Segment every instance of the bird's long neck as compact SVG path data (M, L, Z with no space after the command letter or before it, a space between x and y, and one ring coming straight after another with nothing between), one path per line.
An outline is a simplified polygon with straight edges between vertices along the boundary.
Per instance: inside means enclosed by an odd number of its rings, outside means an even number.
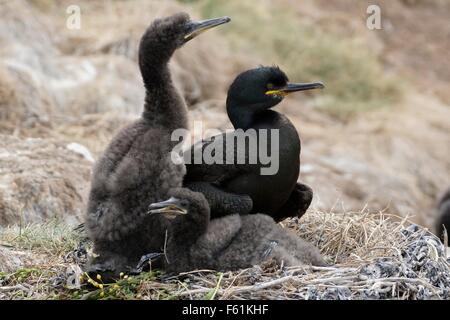
M251 127L254 121L255 116L253 112L245 111L239 111L239 113L236 109L232 108L227 108L227 110L228 116L235 129L241 129L245 130Z
M226 102L227 112L228 116L235 129L241 129L246 130L252 127L261 115L268 111L268 107L263 104L247 105L241 105L237 103L230 98L227 98L227 104Z
M169 62L174 51L170 46L166 46L160 43L156 37L152 37L151 35L144 35L140 45L139 56L139 64L146 91L145 103L144 107L143 118L150 122L164 127L168 130L174 130L180 128L187 128L187 112L185 102L173 83L169 68Z

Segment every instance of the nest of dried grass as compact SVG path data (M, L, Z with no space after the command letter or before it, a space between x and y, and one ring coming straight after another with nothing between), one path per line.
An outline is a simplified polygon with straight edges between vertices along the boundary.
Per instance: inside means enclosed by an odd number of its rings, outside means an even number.
M262 265L238 271L222 273L210 270L198 270L173 276L163 274L154 271L131 277L125 277L112 284L102 284L101 279L92 279L87 283L79 280L86 250L85 244L67 253L47 249L41 238L38 242L40 254L51 255L48 259L37 259L37 261L47 261L44 265L37 264L29 267L33 270L40 270L34 277L32 273L21 283L15 275L20 271L4 276L0 283L0 295L6 297L65 298L148 299L449 299L450 267L446 257L445 246L429 231L402 219L382 213L375 214L366 212L339 214L313 212L301 220L295 219L287 220L282 224L318 246L332 266L327 267L300 266L287 268L268 261ZM13 229L4 229L2 241L11 245L33 249L29 234L25 245L23 239L18 241ZM63 237L73 244L76 232L70 237L65 230ZM55 248L54 242L64 243L64 239L53 239L49 248ZM33 287L40 283L40 290ZM11 289L3 290L2 285ZM48 261L54 262L48 267Z

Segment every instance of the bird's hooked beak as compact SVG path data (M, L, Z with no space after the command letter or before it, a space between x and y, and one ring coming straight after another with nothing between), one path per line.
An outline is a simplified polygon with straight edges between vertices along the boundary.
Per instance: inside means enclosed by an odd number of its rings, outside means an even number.
M184 38L185 42L187 42L205 31L206 31L217 26L230 22L232 20L228 17L226 16L224 17L223 17L211 19L199 21L193 21L188 23L187 32L187 33Z
M162 214L166 216L167 218L172 219L180 215L182 215L187 214L188 210L182 203L181 200L173 197L171 197L171 198L165 201L150 204L149 209L148 207L148 212L150 215L155 214Z
M289 83L285 86L281 88L266 91L265 93L266 95L284 97L294 92L303 91L314 89L321 89L325 88L324 84L321 82L313 82L311 83Z

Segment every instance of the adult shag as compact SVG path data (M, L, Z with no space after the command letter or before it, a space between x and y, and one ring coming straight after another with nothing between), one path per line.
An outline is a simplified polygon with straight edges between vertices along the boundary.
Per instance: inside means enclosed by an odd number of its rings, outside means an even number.
M308 265L323 266L327 264L316 247L300 238L290 231L281 227L270 217L264 214L240 215L236 214L210 220L210 209L207 201L202 193L194 192L186 188L181 188L173 191L171 199L158 203L152 204L149 208L149 215L166 215L173 219L168 229L166 246L164 252L163 267L166 271L176 273L199 269L207 269L227 271L250 267L273 258L278 264L288 266Z
M236 131L215 136L211 139L194 144L185 154L187 173L184 180L184 185L196 191L203 192L210 204L212 218L229 214L263 213L271 216L278 222L287 217L303 215L311 203L313 192L308 186L297 182L299 174L301 143L298 133L287 117L271 109L277 105L290 93L325 87L322 83L290 83L285 73L277 67L260 67L242 73L237 77L229 88L226 105L229 118ZM262 143L266 150L271 150L272 137L271 130L276 130L278 134L279 147L274 150L279 162L278 169L273 175L263 175L261 169L268 164L263 163L260 158L252 163L248 160L260 154ZM246 133L251 131L256 134L257 143L251 149L247 143L242 150L236 142L231 148L226 144L234 138L238 130L242 130ZM212 150L216 153L222 151L219 163L212 164L196 163L198 156L208 154L208 150ZM268 140L262 136L262 129L266 129ZM233 164L226 163L230 156L235 160ZM239 153L245 157L238 163ZM233 210L228 210L229 203L233 203ZM215 153L213 158L218 159Z
M140 41L139 54L139 65L146 91L144 110L141 118L123 129L115 136L95 166L87 210L86 224L88 235L94 244L94 251L98 256L92 259L87 267L90 272L101 272L113 276L133 268L144 254L159 251L164 244L166 227L169 222L164 216L150 216L146 214L149 204L165 199L170 189L182 186L182 177L185 171L184 165L175 165L171 160L169 155L176 142L171 142L171 134L173 130L187 127L187 111L184 101L173 85L168 64L174 52L203 31L230 21L227 17L196 22L190 20L187 14L181 13L167 18L155 20L146 31Z

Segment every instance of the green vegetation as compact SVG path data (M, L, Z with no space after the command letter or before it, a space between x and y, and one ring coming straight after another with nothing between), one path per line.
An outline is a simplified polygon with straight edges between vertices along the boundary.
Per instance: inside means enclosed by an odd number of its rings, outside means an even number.
M214 300L215 297L220 287L221 283L223 279L223 273L219 272L218 274L218 278L216 286L212 289L205 295L204 300Z
M32 250L36 252L46 253L50 252L54 254L58 254L72 250L77 246L81 239L81 234L73 230L73 226L69 226L56 220L48 220L50 221L40 224L31 224L24 227L14 226L0 229L0 242L8 244L13 243L16 248L28 250Z
M33 268L26 268L22 269L18 269L12 276L18 283L23 282L29 279L29 278L38 276L42 275L42 273L39 269Z
M64 282L59 285L54 285L56 280L62 275L62 271L48 270L32 268L19 269L12 273L0 273L0 285L15 287L16 289L12 297L15 298L27 298L31 288L41 296L47 299L100 299L104 300L117 299L134 299L139 298L143 291L159 299L174 299L173 295L163 288L152 288L151 284L157 281L158 272L146 272L136 276L131 276L123 275L118 281L110 283L103 283L101 277L91 278L86 274L82 275L80 281L80 287L76 288L69 288L64 285Z
M144 293L159 299L174 299L174 295L164 288L155 288L151 285L162 275L159 271L145 272L136 276L131 276L124 274L115 282L109 283L104 283L99 275L94 278L89 277L86 273L74 274L75 277L80 277L78 285L72 286L65 285L69 275L67 267L74 264L73 260L67 258L68 254L78 246L83 237L81 233L73 230L73 226L69 226L57 220L53 220L46 223L38 224L31 224L25 227L16 226L0 229L0 243L31 254L28 259L32 265L25 268L20 268L12 272L0 272L0 286L6 286L12 288L9 297L17 299L24 299L29 298L31 294L48 299L137 299Z
M154 281L159 274L158 272L145 272L135 276L122 275L118 281L110 283L104 283L98 274L96 278L92 278L85 274L81 275L81 280L82 284L81 288L62 292L54 298L59 299L100 299L104 300L117 299L134 299L139 298L139 290L142 284ZM161 299L168 298L163 293Z
M326 84L326 89L317 96L316 105L321 108L337 116L343 116L392 104L399 98L401 91L397 82L385 75L381 64L375 55L362 45L351 39L344 38L321 30L320 25L304 23L283 5L273 5L256 6L254 2L218 0L205 0L196 2L197 8L205 18L226 15L232 16L232 22L225 28L218 29L219 32L224 32L234 48L239 51L263 61L267 64L278 64L285 70L292 81L304 82L308 81L321 80Z

